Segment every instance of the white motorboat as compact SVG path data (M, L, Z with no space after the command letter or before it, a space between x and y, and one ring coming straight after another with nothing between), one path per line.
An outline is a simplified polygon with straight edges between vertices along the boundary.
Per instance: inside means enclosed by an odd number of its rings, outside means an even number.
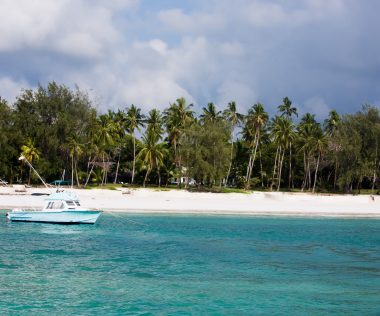
M11 212L7 213L7 217L12 221L35 222L53 223L62 224L94 224L102 212L99 210L93 210L81 207L78 197L71 192L59 191L51 194L45 199L45 205L43 209L13 209Z

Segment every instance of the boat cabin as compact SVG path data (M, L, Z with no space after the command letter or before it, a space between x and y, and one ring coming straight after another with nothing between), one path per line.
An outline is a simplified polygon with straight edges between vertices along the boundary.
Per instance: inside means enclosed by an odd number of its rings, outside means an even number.
M46 210L67 209L75 209L80 206L79 200L77 196L74 194L70 192L57 192L50 195L45 200L45 205L44 209Z

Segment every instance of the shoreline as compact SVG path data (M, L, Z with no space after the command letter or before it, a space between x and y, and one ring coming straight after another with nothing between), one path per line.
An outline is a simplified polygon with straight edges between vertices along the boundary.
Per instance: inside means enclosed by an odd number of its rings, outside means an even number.
M290 217L361 218L380 218L380 197L368 195L345 195L275 192L266 192L254 191L248 194L240 193L203 193L174 190L160 191L153 189L120 189L116 190L96 189L87 190L83 189L67 189L77 194L83 206L95 209L100 209L108 213L150 214L187 215L214 215L237 216ZM16 192L14 187L0 187L0 209L7 210L14 208L34 208L43 206L45 197L56 189L36 188L27 188L25 192Z

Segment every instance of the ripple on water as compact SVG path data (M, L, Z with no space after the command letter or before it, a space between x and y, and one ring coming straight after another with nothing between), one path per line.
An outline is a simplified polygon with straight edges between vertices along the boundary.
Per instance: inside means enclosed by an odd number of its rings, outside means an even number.
M116 216L103 214L96 225L84 226L66 226L26 223L10 223L5 221L5 213L0 216L0 244L0 314L27 315L31 314L48 315L89 314L93 315L144 314L238 314L377 314L380 291L380 221L372 220L315 219L178 216L144 216L120 214Z

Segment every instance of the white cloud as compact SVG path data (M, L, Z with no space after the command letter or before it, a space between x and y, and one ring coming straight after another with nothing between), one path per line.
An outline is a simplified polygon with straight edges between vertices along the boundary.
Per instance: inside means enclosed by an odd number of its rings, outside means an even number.
M253 105L256 102L257 98L253 87L248 85L243 82L231 81L227 80L222 83L218 89L217 103L221 108L225 108L229 101L235 101L238 107L238 111L245 113L249 107Z
M259 100L273 112L286 94L293 100L306 100L305 109L325 115L328 110L325 100L332 102L338 109L357 102L357 107L365 100L379 100L378 77L380 45L376 31L380 26L376 15L370 23L367 19L375 9L364 1L359 4L351 0L303 0L295 2L279 0L240 0L233 4L228 0L192 1L184 3L171 1L162 3L136 0L2 0L0 15L0 68L1 88L4 97L13 98L21 88L44 84L51 80L95 92L95 97L104 109L120 107L134 103L147 109L153 106L162 108L182 95L200 108L211 101L222 107L232 100L246 109Z
M68 55L80 57L100 57L101 46L100 43L95 40L90 34L86 33L72 33L65 36L65 37L57 41L55 46L57 50Z
M147 111L153 107L163 110L165 108L178 97L185 97L189 102L193 102L194 98L190 94L178 81L175 75L166 65L173 56L173 52L167 55L163 54L165 45L163 41L157 40L152 41L136 43L130 47L126 61L129 71L123 71L119 63L110 63L106 65L95 66L85 74L79 71L72 74L68 80L76 82L79 86L97 92L97 98L101 104L106 104L108 108L122 108L133 103ZM145 64L148 55L149 59Z
M35 1L21 0L16 1L8 0L3 0L0 15L0 51L8 51L24 49L31 49L56 51L68 55L90 57L99 57L99 55L108 49L108 45L117 41L120 37L119 32L112 23L112 16L114 7L109 4L108 7L99 6L95 6L92 2L83 0L54 0L56 1L44 0ZM113 1L117 3L124 1Z
M298 26L310 21L318 19L324 19L328 17L332 14L342 13L345 7L344 0L333 0L329 1L313 0L306 0L303 5L301 1L297 7L285 5L284 2L272 1L254 1L242 10L243 16L246 17L250 24L257 27L285 27Z
M310 10L311 9L317 10L321 12L337 12L342 11L346 8L347 4L350 1L344 0L331 0L327 1L315 0L307 0L306 3Z
M1 3L0 18L0 51L8 51L21 48L26 46L41 47L48 37L50 35L55 34L55 22L60 15L60 12L65 5L66 0L59 0L55 1L43 0L38 1L20 0L16 1L10 0L3 0Z
M305 101L304 106L300 108L299 115L301 116L306 113L311 113L316 115L316 119L320 121L322 121L327 117L329 113L332 109L328 106L324 99L320 97L312 97Z
M154 50L160 54L165 55L167 52L167 44L163 41L159 39L156 39L149 41L149 46Z
M224 42L220 44L220 52L223 54L227 56L234 56L238 57L242 56L245 52L245 50L242 44L238 42Z
M127 89L125 89L122 95L123 99L128 100L128 103L140 104L146 112L153 107L162 110L168 107L170 103L174 102L176 98L183 97L190 103L194 102L193 98L186 90L173 80L164 76L154 76L150 78L147 77L131 82Z
M28 83L24 80L19 81L15 81L10 78L6 77L2 77L1 79L0 77L0 96L4 99L10 102L14 102L17 95L19 95L22 89L27 89L31 88Z
M210 31L222 30L225 26L225 17L219 14L213 13L197 12L189 14L185 14L181 9L174 8L176 9L163 10L158 13L158 17L159 21L169 29L174 32L195 33L203 33Z
M96 2L98 6L108 7L107 8L114 10L131 9L135 9L139 6L140 2L140 0L106 0L108 1L100 0L92 1L94 0L88 2L92 3Z
M271 26L285 23L289 20L291 20L290 14L287 13L281 5L273 3L265 3L253 2L245 11L246 17L251 24L255 26Z

